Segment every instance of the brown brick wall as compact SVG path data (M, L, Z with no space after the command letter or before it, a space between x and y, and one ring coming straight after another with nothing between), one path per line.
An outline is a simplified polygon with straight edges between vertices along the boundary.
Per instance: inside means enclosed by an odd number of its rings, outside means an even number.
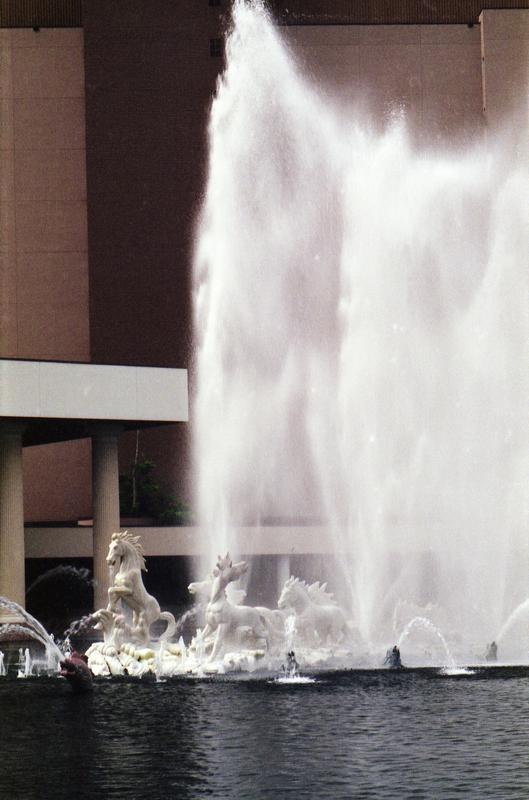
M481 11L485 9L529 9L529 0L428 0L394 0L268 0L269 7L282 23L289 24L455 24L477 23ZM0 0L0 27L19 27L30 26L53 27L62 26L77 27L83 25L84 7L88 4L78 0ZM157 14L161 24L171 15L172 0L166 0L164 9L157 3L143 2L144 10L136 13L138 18L153 17ZM130 13L130 5L124 0L120 4L122 11L110 0L110 4L125 18ZM186 13L200 8L202 0L187 0ZM220 0L225 9L230 6L230 0ZM207 0L202 3L207 6Z
M0 0L0 27L82 27L82 0Z
M205 183L208 111L223 59L210 57L210 39L222 36L221 10L198 0L154 0L146 4L143 0L84 0L86 123L91 355L94 362L189 367L191 355L191 270L195 221ZM142 450L155 461L183 500L188 495L183 478L188 460L184 430L142 433ZM132 438L124 437L122 459L130 462Z
M86 87L86 122L92 360L97 362L187 367L190 350L189 276L192 254L194 222L204 182L207 115L222 60L209 57L209 39L220 36L219 13L204 2L164 2L86 0L84 7Z
M357 0L268 0L270 7L279 20L285 24L435 24L460 24L477 23L482 9L529 9L529 0L430 0L426 2L422 0Z

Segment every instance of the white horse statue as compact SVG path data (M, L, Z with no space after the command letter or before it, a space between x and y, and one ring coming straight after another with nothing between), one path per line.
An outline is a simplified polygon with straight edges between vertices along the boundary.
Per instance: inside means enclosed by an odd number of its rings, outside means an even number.
M202 635L207 644L212 645L209 660L214 660L230 646L236 644L240 645L244 636L254 643L263 641L267 650L269 645L269 631L264 617L258 609L248 606L234 605L229 601L226 590L229 584L238 579L247 571L248 566L247 562L233 563L228 552L224 557L218 556L217 563L212 575L209 601L206 610L206 624Z
M176 627L174 616L169 612L162 612L156 599L147 592L144 586L141 572L146 570L143 547L139 537L125 531L112 534L107 560L109 566L112 583L108 591L109 601L107 608L94 613L109 639L115 635L114 627L124 628L123 615L119 611L118 604L120 600L132 610L132 625L125 628L133 641L147 647L150 643L150 626L159 619L167 620L167 627L159 640L168 640L174 634ZM111 626L108 613L113 614Z
M213 582L215 577L212 572L205 580L197 582L193 582L188 585L188 591L195 597L197 605L203 606L207 606L210 600ZM236 588L230 583L226 588L226 596L231 605L241 605L246 595L245 590Z
M314 583L310 585L296 577L291 576L285 583L278 602L279 609L291 610L295 613L296 628L304 644L316 646L320 644L336 644L342 641L349 628L345 615L334 599L333 595L327 591L327 584Z
M232 622L242 614L248 617L248 612L252 609L257 613L268 629L268 644L276 646L282 645L285 637L285 631L284 622L286 615L285 611L275 610L264 607L255 607L241 606L247 593L242 589L236 588L232 582L225 586L225 595L227 603L230 608L224 608L224 617L230 616ZM196 598L196 605L206 611L212 596L213 584L217 576L213 572L203 581L193 582L188 585L188 591ZM213 648L215 628L210 625L206 624L202 631L202 636L206 637L205 641L206 647ZM246 562L241 562L242 575L247 568ZM233 608L241 608L244 610L232 612ZM237 571L240 565L232 565ZM246 622L239 625L248 628ZM229 559L230 555L226 554L225 559ZM222 560L219 555L219 564Z

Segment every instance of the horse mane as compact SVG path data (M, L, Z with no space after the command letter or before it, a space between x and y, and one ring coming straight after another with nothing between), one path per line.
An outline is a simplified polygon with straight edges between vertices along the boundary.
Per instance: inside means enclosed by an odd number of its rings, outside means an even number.
M333 594L327 591L327 583L320 584L318 581L310 585L303 580L293 576L291 576L286 582L284 588L290 588L298 585L308 596L313 603L319 605L337 605L336 601Z
M222 571L231 567L232 565L232 560L228 551L224 557L218 555L217 559L216 568Z
M116 532L112 534L112 541L121 542L126 544L134 550L138 560L141 571L147 571L143 545L139 536L131 534L127 531L123 531L121 532Z
M319 582L316 582L307 587L308 593L314 603L321 605L337 605L336 601L333 594L327 591L327 583L320 584Z

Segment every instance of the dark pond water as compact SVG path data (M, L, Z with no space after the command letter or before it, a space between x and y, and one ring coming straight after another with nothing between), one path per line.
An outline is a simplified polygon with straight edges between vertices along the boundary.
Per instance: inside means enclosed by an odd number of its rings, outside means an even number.
M164 682L99 681L91 695L73 695L63 679L0 679L0 798L18 800L76 798L111 798L259 800L319 798L441 798L496 798L529 798L529 670L495 668L460 677L443 677L434 671L333 673L319 676L316 683L305 685L279 685L257 679Z

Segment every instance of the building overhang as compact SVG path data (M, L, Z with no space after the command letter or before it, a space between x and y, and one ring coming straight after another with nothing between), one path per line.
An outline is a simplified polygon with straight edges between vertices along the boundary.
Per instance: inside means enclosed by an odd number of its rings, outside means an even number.
M157 368L9 359L0 359L0 420L22 425L24 446L82 438L92 435L98 424L113 424L124 430L137 429L188 421L188 394L187 371L183 369Z

